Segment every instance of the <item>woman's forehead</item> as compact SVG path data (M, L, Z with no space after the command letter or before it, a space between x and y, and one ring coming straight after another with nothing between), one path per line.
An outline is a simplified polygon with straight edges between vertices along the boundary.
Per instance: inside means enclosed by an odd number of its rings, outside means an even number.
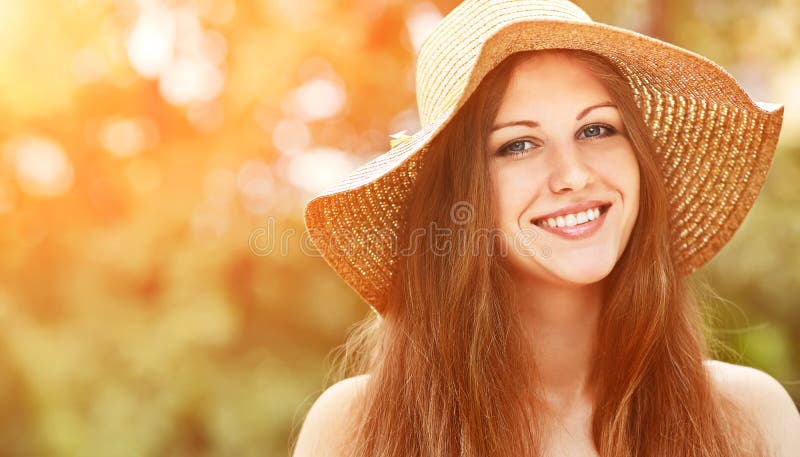
M522 61L512 70L497 116L499 122L508 117L529 116L544 116L561 112L574 116L589 106L613 101L611 94L601 82L589 69L585 64L575 59L562 57L553 57L549 55L537 59L538 55Z
M549 94L555 91L579 95L586 92L593 92L608 93L600 81L592 72L588 65L576 58L563 53L535 53L515 62L510 74L508 92L515 91L525 91L540 94Z

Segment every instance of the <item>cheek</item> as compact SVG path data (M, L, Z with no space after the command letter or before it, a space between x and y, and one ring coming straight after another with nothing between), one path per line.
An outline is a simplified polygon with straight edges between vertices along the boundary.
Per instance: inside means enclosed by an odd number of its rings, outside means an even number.
M494 206L496 215L501 226L506 227L512 224L516 225L520 214L527 209L538 194L542 183L535 171L520 161L520 163L506 163L493 169L492 173L493 187L495 198Z
M640 175L638 162L632 148L629 147L620 157L618 163L619 169L624 171L620 179L625 181L622 185L627 189L630 198L637 202L638 202Z
M604 181L621 192L623 196L629 199L634 198L638 200L639 186L639 171L638 162L631 146L627 145L608 151L596 161L592 168L597 171Z

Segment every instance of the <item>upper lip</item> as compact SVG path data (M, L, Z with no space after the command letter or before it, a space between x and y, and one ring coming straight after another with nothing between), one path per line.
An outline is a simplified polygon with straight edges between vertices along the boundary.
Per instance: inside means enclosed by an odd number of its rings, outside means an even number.
M597 207L601 207L610 205L610 201L590 200L567 206L553 212L543 215L535 217L532 221L538 221L543 219L554 218L558 216L563 216L563 215L576 213Z

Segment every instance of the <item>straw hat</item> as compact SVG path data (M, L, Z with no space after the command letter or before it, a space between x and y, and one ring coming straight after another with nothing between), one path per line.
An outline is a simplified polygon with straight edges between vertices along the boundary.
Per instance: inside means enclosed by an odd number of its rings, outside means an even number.
M688 275L713 257L734 234L759 194L771 165L782 122L783 105L754 102L726 71L705 57L656 39L635 32L592 21L579 7L565 0L466 0L446 16L424 42L417 63L417 101L422 128L412 135L393 138L391 149L352 172L349 176L314 197L305 207L305 221L311 240L331 267L379 314L385 306L386 294L397 261L397 243L404 224L401 211L415 180L421 152L472 94L484 76L508 56L519 51L561 48L591 51L606 57L624 75L654 139L655 151L669 194L673 252L681 273Z

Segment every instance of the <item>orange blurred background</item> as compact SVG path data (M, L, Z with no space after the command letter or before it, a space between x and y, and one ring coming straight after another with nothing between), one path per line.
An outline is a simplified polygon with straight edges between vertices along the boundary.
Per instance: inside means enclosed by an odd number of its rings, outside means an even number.
M309 406L326 385L331 351L344 341L349 326L369 314L369 309L309 247L303 235L302 208L312 195L387 148L390 133L419 128L413 92L416 50L433 25L458 3L454 1L367 0L0 0L0 345L0 456L284 456ZM794 1L696 0L578 1L594 19L647 33L708 56L728 69L756 100L786 104L785 121L774 167L755 206L730 244L698 274L708 278L721 297L708 300L710 320L721 343L718 358L759 367L782 381L796 401L800 401L800 114L800 4Z

